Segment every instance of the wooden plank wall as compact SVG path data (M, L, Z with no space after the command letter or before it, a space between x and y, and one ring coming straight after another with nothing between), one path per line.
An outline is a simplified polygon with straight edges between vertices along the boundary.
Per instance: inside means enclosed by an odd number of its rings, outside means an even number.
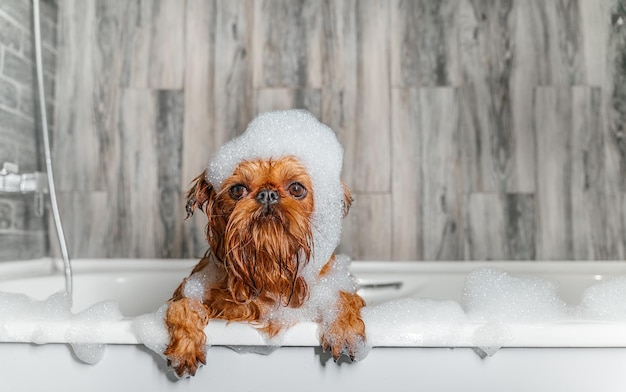
M54 147L62 204L73 257L194 257L203 254L202 219L184 223L183 192L190 180L202 170L209 156L221 144L240 133L257 113L272 109L307 108L336 131L345 148L344 178L357 199L345 225L340 251L360 260L551 260L624 259L626 250L626 26L623 0L325 0L137 0L121 2L102 0L60 0Z

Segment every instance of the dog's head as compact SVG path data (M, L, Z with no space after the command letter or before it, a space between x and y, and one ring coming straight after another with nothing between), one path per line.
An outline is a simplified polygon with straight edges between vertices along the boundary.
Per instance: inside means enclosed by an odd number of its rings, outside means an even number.
M212 252L225 266L229 276L229 289L234 299L239 302L246 302L260 297L270 301L279 301L286 305L297 307L303 303L308 294L307 284L298 271L310 260L313 250L313 229L311 219L314 209L314 195L313 182L303 165L293 155L274 159L246 160L238 164L231 176L226 178L217 188L208 182L204 173L197 177L187 195L187 209L189 216L199 207L208 217L206 235ZM348 189L344 184L344 216L348 211L352 199Z

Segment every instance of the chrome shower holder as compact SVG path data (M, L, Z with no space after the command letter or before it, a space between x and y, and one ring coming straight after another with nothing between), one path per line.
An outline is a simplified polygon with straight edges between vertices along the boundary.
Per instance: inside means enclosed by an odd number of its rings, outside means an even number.
M36 172L19 174L19 165L11 162L5 162L0 170L0 194L21 194L34 193L33 208L37 217L44 216L44 209L45 203L44 195L49 193L47 174L40 172Z
M9 162L5 162L0 170L0 192L5 193L37 193L46 194L49 192L47 176L44 172L39 172L25 173L19 174L19 165Z

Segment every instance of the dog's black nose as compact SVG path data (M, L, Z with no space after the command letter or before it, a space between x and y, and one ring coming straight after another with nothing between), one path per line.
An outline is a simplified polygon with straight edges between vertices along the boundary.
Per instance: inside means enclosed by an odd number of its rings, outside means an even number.
M274 190L264 189L260 191L259 192L256 197L256 200L260 203L267 206L277 203L280 197L280 196L277 191Z

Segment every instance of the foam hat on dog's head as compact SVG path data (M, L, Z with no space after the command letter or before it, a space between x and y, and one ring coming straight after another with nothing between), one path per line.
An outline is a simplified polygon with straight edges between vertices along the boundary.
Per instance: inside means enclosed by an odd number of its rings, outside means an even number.
M231 176L239 163L249 160L264 159L276 159L286 156L295 156L307 171L313 184L314 202L314 211L312 215L313 239L313 254L308 267L313 267L311 272L317 273L330 258L340 239L343 214L343 190L340 178L343 158L343 149L332 130L320 122L310 113L304 110L288 110L263 113L253 120L242 135L230 141L217 150L210 160L206 172L206 178L213 186L215 190L219 191L224 180Z

